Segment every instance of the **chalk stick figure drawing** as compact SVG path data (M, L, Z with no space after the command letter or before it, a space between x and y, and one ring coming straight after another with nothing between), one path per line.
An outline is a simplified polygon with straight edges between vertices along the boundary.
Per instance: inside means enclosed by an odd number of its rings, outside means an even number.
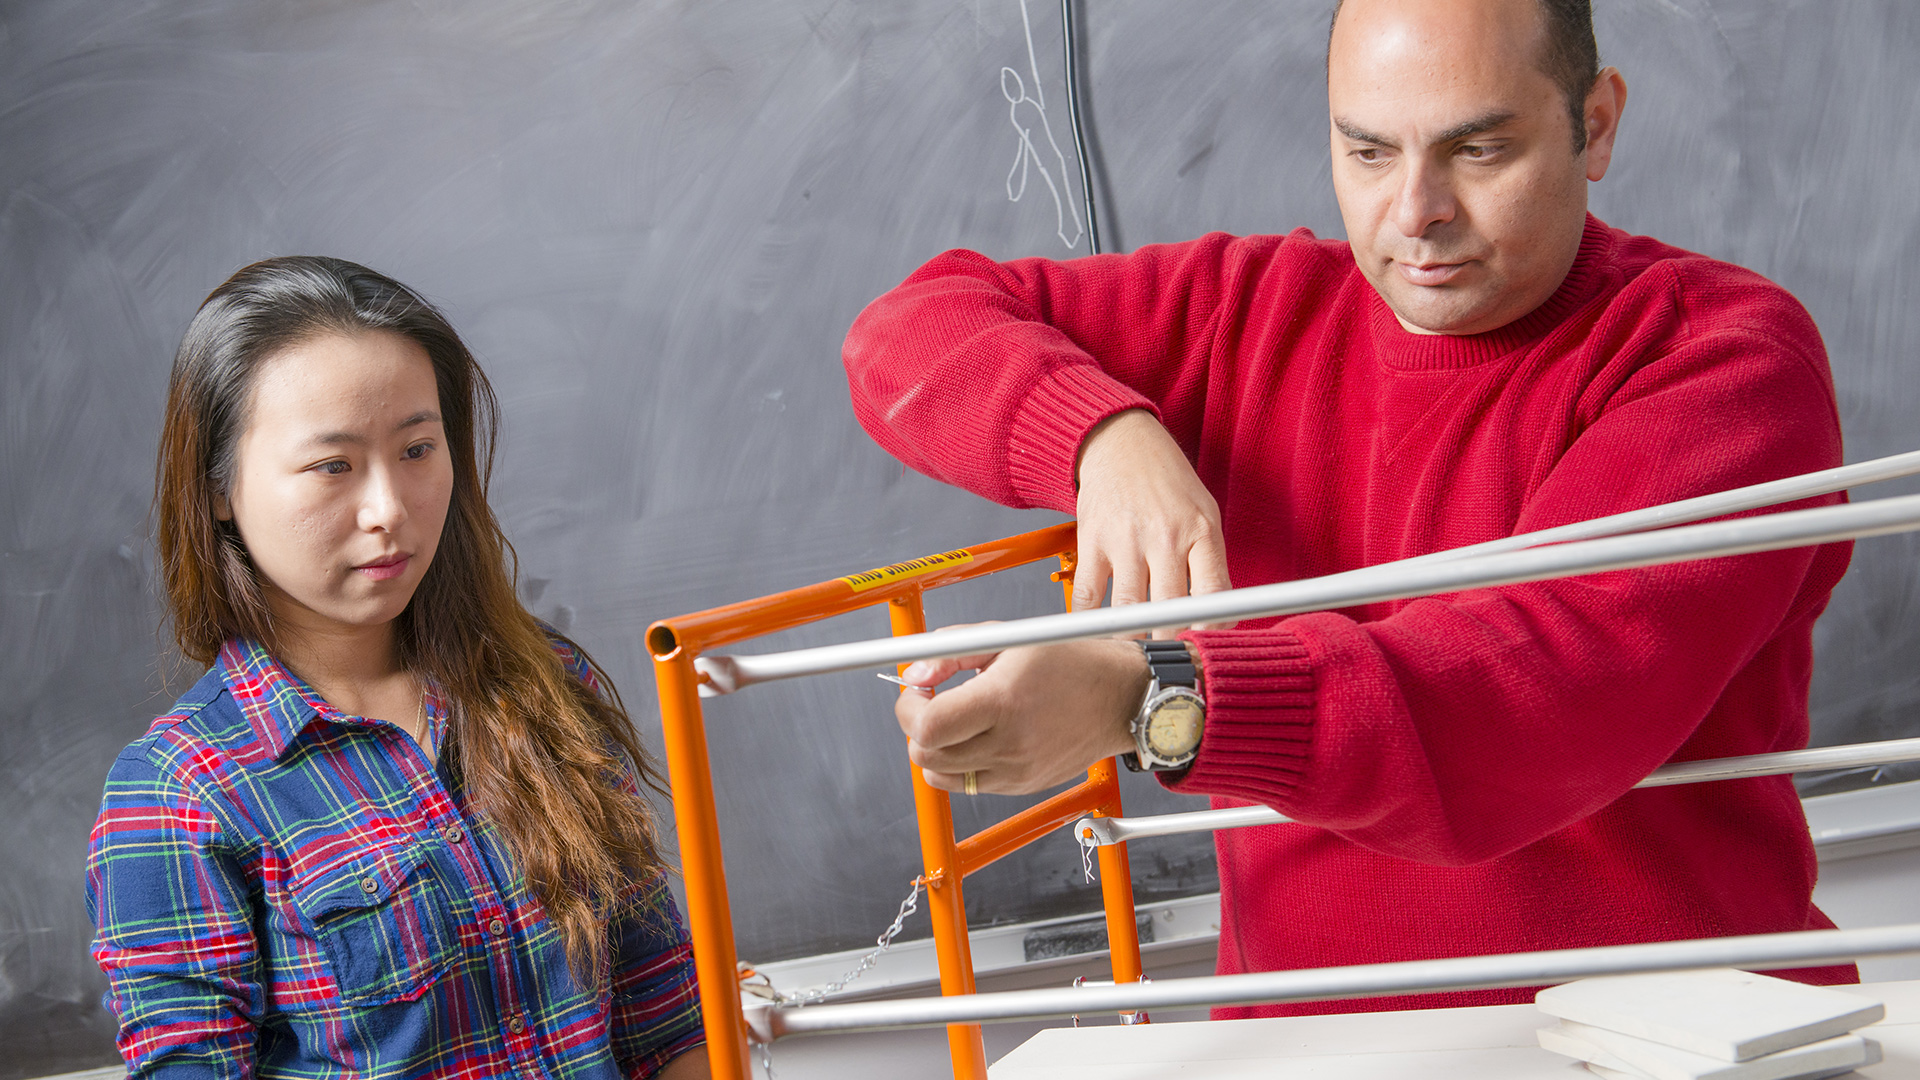
M1056 211L1056 233L1067 248L1076 248L1083 233L1080 217L1068 182L1068 166L1051 130L1045 109L1044 96L1037 64L1027 0L1019 0L1032 80L1032 94L1018 71L1004 65L1000 74L1002 94L1010 104L1009 117L1018 139L1016 158L1007 176L1007 193L1010 201L1019 203L1027 189L1030 172L1037 172L1052 196ZM1058 183L1047 161L1036 147L1033 134L1036 126L1050 148L1052 161L1058 170Z

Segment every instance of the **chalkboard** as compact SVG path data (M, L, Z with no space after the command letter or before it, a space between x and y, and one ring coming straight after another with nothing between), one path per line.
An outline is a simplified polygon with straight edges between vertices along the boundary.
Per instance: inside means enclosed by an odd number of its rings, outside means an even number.
M149 483L168 359L200 297L239 265L275 253L337 253L389 272L442 302L500 388L508 423L493 499L519 549L526 601L588 646L616 677L648 738L658 741L642 633L651 620L1051 523L1057 514L1004 510L901 469L852 420L838 357L842 334L864 304L943 248L1069 257L1075 222L1055 4L1021 0L405 0L71 2L11 0L0 17L0 830L0 1080L113 1061L82 897L82 851L109 761L195 675L165 658L148 533ZM1910 302L1920 260L1919 11L1903 0L1599 0L1600 44L1633 88L1613 174L1594 190L1594 210L1613 224L1756 268L1801 296L1827 336L1852 460L1920 447L1920 306ZM1189 238L1209 230L1342 232L1328 180L1322 63L1328 0L1091 0L1083 10L1088 106L1109 248ZM708 715L742 956L765 961L859 945L887 922L917 867L907 770L883 684L854 674L760 687L712 704ZM1919 553L1906 538L1864 542L1819 631L1816 742L1916 734ZM967 889L976 922L997 923L1096 909L1072 844L1057 837L982 873ZM1045 613L1059 603L1042 567L935 595L936 622ZM1193 836L1140 845L1133 857L1143 898L1215 889L1209 843ZM883 634L885 618L868 611L768 643L802 644ZM1015 799L960 801L963 831L1004 815ZM1130 780L1129 806L1155 812L1191 804Z

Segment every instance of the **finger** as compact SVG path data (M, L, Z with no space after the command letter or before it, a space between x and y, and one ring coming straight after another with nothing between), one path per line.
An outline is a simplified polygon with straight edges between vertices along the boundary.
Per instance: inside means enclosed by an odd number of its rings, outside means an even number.
M964 773L946 773L922 768L922 778L932 787L952 793L965 793L965 780ZM980 776L976 773L976 791L984 791L979 785Z
M911 763L933 771L959 775L969 770L980 771L990 767L1000 760L992 748L993 736L992 731L985 731L961 742L940 746L933 746L914 740L909 740L908 755Z
M1112 569L1112 606L1116 607L1143 602L1149 598L1150 580L1150 569L1143 557L1136 555L1129 558L1115 560Z
M915 661L901 669L899 677L912 685L906 690L927 689L940 685L964 669L958 658L940 659Z
M1192 594L1197 595L1226 591L1232 587L1228 571L1222 533L1217 529L1210 529L1205 537L1190 550L1188 558ZM1197 625L1196 629L1218 629L1233 626L1232 622Z
M916 661L908 665L902 672L900 677L912 685L912 689L928 690L943 683L961 671L980 671L988 668L1000 653L990 652L950 658Z
M1150 598L1155 601L1179 597L1187 595L1187 563L1184 554L1170 553L1151 562L1149 586ZM1152 632L1152 637L1157 640L1172 639L1179 631L1178 627L1158 629Z
M994 721L992 710L977 700L980 695L969 692L975 684L969 683L933 697L911 692L901 694L897 700L895 710L903 731L913 743L925 750L936 750L958 746L990 729Z
M956 657L913 662L900 672L900 677L915 687L928 688L937 686L962 670L982 670L991 664L998 652L987 652ZM956 624L937 628L933 633L939 633L995 624L1001 620L985 620L980 622Z
M911 740L922 724L921 716L934 699L931 694L906 690L897 696L894 708L897 722L903 732Z
M1083 545L1077 557L1073 580L1072 611L1093 610L1100 606L1106 594L1110 576L1110 565L1104 552L1098 548Z

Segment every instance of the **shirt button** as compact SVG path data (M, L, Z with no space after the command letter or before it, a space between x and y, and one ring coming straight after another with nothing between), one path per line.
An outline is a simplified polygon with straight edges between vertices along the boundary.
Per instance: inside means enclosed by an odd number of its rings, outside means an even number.
M464 836L463 831L457 825L449 825L444 828L442 834L447 843L452 844L458 844L463 840Z
M498 918L493 918L487 925L487 929L490 934L497 937L503 935L506 930L506 925L502 919Z
M510 1032L517 1035L521 1033L525 1030L526 1024L523 1016L517 1014L511 1018L508 1024L508 1028Z
M368 877L362 880L361 885L363 891L370 894L378 891L378 883L376 879L372 877Z

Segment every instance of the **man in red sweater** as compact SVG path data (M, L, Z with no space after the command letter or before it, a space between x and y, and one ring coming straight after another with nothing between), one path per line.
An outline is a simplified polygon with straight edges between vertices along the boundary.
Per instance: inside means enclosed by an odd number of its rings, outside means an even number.
M1586 213L1587 185L1607 172L1626 89L1617 70L1599 70L1583 0L1349 0L1336 17L1327 58L1334 182L1350 241L1218 234L1121 256L998 264L968 251L945 253L865 310L844 351L858 417L874 438L916 469L1010 505L1076 510L1081 532L1076 606L1122 603L1327 574L1836 465L1842 450L1831 378L1816 327L1790 295L1753 273L1610 228ZM1218 833L1224 973L1830 927L1810 899L1817 868L1796 792L1786 777L1630 791L1662 762L1795 749L1807 742L1811 629L1851 551L1839 544L1395 602L1182 633L1189 655L1153 661L1160 683L1192 683L1204 710L1196 749L1135 739L1150 663L1140 642L1079 642L917 665L907 677L929 687L968 667L979 676L937 696L902 694L898 717L929 780L949 790L1031 792L1069 779L1100 757L1145 749L1162 757L1168 784L1226 806L1263 803L1302 823ZM1369 1002L1221 1010L1225 1016L1528 1000L1528 991L1490 991ZM1850 981L1851 966L1795 973L1814 982Z

